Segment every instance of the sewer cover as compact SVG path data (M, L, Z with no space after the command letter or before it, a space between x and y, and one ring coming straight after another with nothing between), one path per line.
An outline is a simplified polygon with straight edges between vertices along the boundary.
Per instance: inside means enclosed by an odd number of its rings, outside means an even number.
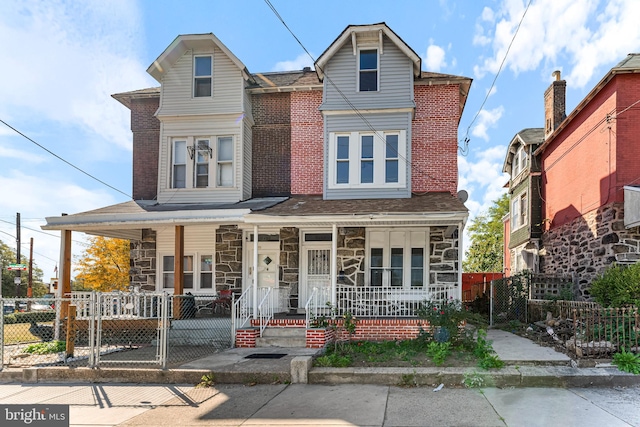
M245 356L245 358L250 359L279 359L287 355L283 353L255 353L247 356Z

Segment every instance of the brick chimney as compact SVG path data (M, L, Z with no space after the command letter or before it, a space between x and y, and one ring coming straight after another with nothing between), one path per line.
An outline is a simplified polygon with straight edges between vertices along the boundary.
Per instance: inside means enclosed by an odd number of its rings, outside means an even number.
M549 136L562 122L566 117L566 81L561 79L561 72L556 70L551 74L556 78L544 93L545 123L545 138Z

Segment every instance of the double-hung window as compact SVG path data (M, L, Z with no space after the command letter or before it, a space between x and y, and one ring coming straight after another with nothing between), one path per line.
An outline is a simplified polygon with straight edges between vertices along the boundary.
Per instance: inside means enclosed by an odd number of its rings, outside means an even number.
M515 229L520 227L520 202L519 198L517 198L512 201L512 225L513 223L512 229L516 230Z
M198 266L195 262L198 258L194 255L185 255L183 259L183 283L184 289L194 290L203 289L205 290L213 288L213 255L199 255L200 264ZM174 288L174 283L175 267L174 263L175 257L171 255L162 256L162 284L163 288Z
M359 51L359 91L363 92L366 91L378 91L378 53L377 49L363 49Z
M329 168L329 188L346 188L359 186L373 188L401 188L406 185L406 131L378 131L374 133L367 132L331 133L329 153L331 160Z
M172 177L172 188L185 188L186 186L187 153L187 142L184 140L175 140L173 143L173 154Z
M209 170L210 148L210 141L207 139L197 139L196 145L195 172L195 188L205 188L209 186Z
M217 168L218 172L217 177L217 187L233 187L233 137L219 137L217 145Z
M206 55L208 56L194 56L194 97L208 97L212 96L212 56Z

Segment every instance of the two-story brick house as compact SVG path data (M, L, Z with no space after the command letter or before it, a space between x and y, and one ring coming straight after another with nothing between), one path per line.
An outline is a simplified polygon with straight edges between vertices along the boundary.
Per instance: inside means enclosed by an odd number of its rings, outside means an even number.
M543 273L568 276L573 276L577 284L576 293L579 298L589 299L589 286L592 280L613 262L634 262L640 259L639 207L638 184L640 177L638 134L640 130L640 54L630 54L608 72L567 117L565 110L565 81L560 79L560 72L555 72L555 79L545 93L545 127L537 131L538 146L533 145L533 159L540 165L539 174L534 170L530 175L529 181L539 180L541 201L540 210L541 240L531 247L532 254L539 259L533 266ZM512 227L510 248L516 248L519 243L513 241L516 231ZM518 208L512 198L511 218ZM507 160L513 155L509 151Z
M265 291L277 295L278 309L305 309L314 295L342 310L360 311L359 315L395 317L408 314L407 304L430 298L460 298L462 231L469 212L457 197L457 129L471 83L470 78L422 71L420 57L384 23L347 27L317 60L315 70L253 74L212 34L178 36L147 70L160 83L160 87L113 95L131 111L133 139L133 201L88 212L48 219L44 229L74 231L131 239L131 284L146 290L209 294L227 288L241 289L254 318Z

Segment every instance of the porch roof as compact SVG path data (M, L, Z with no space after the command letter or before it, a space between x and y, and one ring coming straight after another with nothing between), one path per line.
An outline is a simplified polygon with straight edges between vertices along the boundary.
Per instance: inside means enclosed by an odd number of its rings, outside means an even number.
M158 225L169 225L242 222L245 215L256 209L263 209L283 201L287 197L273 197L271 198L258 198L236 203L159 204L153 201L130 201L85 212L57 217L46 217L47 223L40 228L47 230L69 230L83 232L90 234L127 239L141 239L142 228L151 228Z
M450 225L461 221L465 222L468 216L468 210L460 200L447 192L429 192L419 195L414 195L410 198L384 199L361 199L325 200L320 196L295 196L273 206L254 211L245 218L245 223L258 224L276 224L287 223L293 225L325 225L336 224L344 226L353 225Z

